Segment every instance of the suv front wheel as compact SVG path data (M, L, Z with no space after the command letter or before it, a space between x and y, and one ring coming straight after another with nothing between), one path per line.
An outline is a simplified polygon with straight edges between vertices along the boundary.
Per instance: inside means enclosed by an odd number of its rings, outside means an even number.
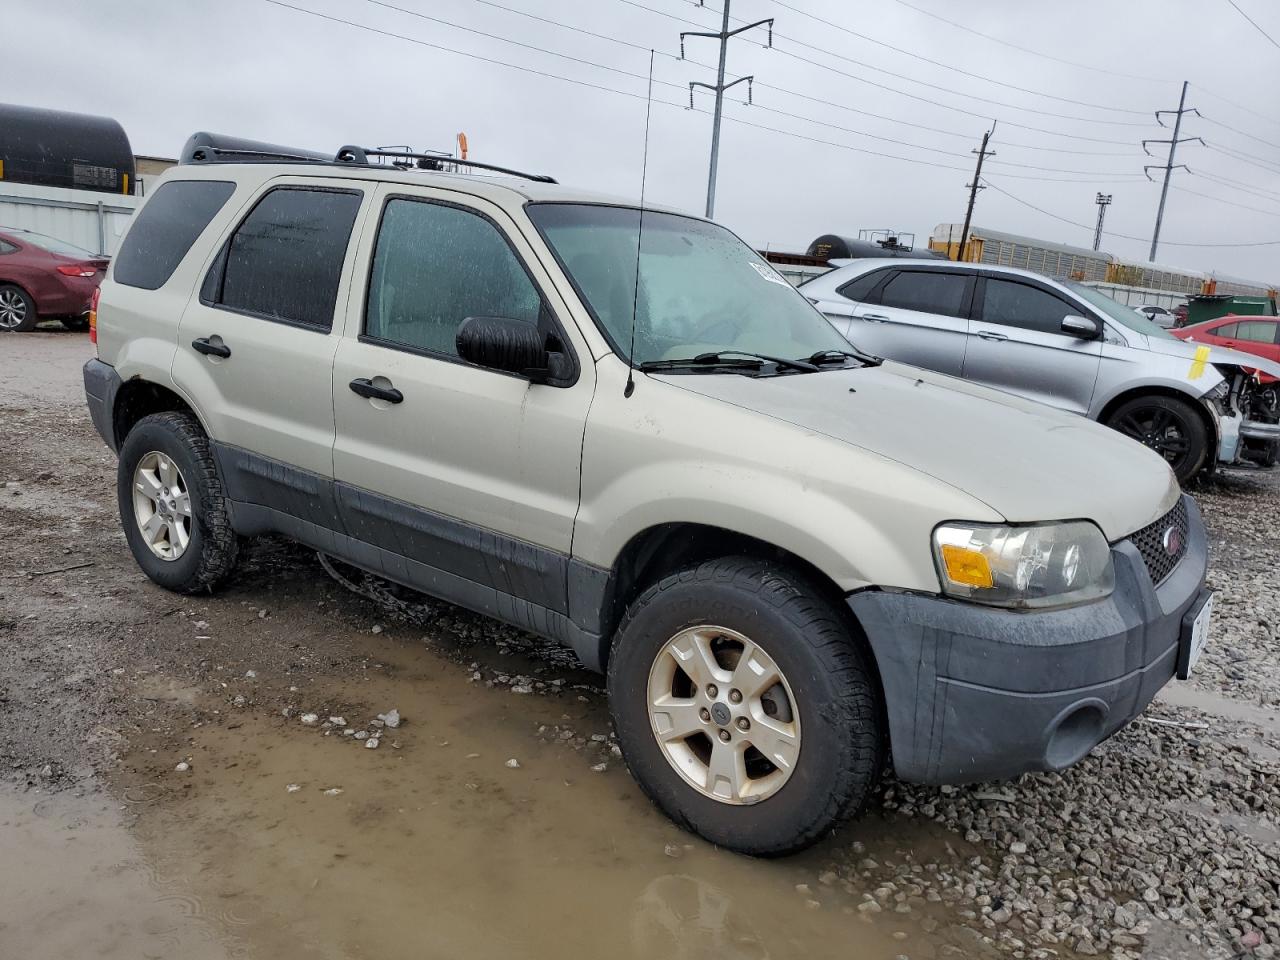
M885 741L878 683L866 656L839 610L804 578L777 564L742 557L713 560L674 574L651 586L632 604L616 634L608 666L608 688L614 723L626 762L642 789L673 820L716 844L754 856L780 856L807 847L864 807L877 783L883 766Z
M188 413L167 412L145 416L129 432L120 450L117 479L119 508L126 538L136 561L151 580L169 589L187 594L212 588L233 570L238 552L238 540L231 527L219 474L207 438L196 419Z

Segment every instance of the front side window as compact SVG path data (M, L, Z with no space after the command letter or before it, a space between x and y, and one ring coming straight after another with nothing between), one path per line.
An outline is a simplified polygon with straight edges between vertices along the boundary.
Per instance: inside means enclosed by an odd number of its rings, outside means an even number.
M154 291L164 285L200 235L234 192L235 184L230 182L201 180L174 180L165 183L147 200L135 217L114 259L112 276L117 283Z
M331 329L343 263L362 196L358 191L284 187L267 192L241 223L214 264L202 290L202 296L210 302L238 312L325 331Z
M879 301L882 306L957 317L963 314L968 278L961 274L937 271L902 270L886 283L880 294Z
M457 356L456 337L460 324L469 317L503 317L538 324L542 316L542 301L538 290L498 228L484 216L455 206L423 200L393 198L387 203L379 229L371 272L364 335L440 355Z
M712 352L741 352L792 359L807 357L824 350L849 351L849 345L797 290L736 236L717 224L680 215L645 210L643 217L636 208L570 203L534 203L526 208L618 356L638 364L664 360L682 360ZM637 284L637 248L639 244L639 280ZM631 352L633 320L635 349Z
M1010 326L1045 333L1061 334L1063 317L1079 314L1079 308L1048 292L1025 283L992 278L988 278L985 283L982 318L984 323ZM1135 319L1139 315L1130 310Z

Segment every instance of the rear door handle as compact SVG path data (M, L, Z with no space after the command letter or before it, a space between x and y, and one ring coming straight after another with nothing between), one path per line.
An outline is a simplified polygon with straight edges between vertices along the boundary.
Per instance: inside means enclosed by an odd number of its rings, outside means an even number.
M357 378L350 382L349 387L353 392L363 397L382 400L390 403L397 404L403 401L404 397L401 391L393 387L381 387L376 385L368 378Z
M855 319L858 319L874 323L886 323L890 322L890 318L886 316L878 314L863 314L859 315L855 315Z
M1009 338L1005 335L991 331L980 331L976 334L981 339L994 342L1000 342L1007 341Z
M231 349L222 343L214 343L208 338L198 338L193 340L191 345L193 349L202 354L222 358L229 358L231 355Z

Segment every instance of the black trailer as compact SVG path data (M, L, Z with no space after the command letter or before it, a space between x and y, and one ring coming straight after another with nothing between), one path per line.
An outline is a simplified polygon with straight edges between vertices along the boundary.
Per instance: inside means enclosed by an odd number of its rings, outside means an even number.
M132 195L136 185L134 157L128 137L120 124L112 118L0 103L0 181Z

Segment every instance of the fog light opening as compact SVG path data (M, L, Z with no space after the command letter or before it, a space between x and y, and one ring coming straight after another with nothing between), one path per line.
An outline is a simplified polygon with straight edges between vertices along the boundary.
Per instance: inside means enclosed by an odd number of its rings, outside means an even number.
M1057 720L1045 751L1045 763L1048 768L1055 771L1065 769L1080 761L1103 737L1103 729L1107 708L1100 700L1071 705Z

